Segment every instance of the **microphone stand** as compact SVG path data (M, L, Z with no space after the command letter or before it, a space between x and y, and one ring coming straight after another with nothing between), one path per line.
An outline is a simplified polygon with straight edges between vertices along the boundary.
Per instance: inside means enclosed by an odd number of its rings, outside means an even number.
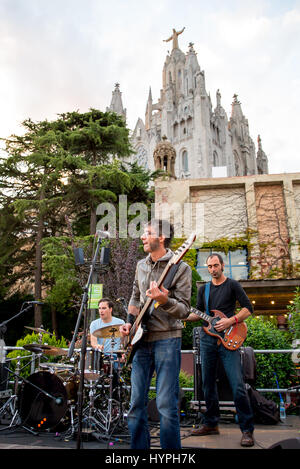
M8 323L31 308L34 304L43 304L40 302L32 301L30 302L24 302L21 307L21 310L14 316L7 320L2 322L0 325L0 338L4 338L3 337L7 329L6 326L7 322ZM23 306L26 304L30 304L24 309L23 310Z
M69 347L68 354L68 358L71 358L74 352L76 338L78 333L83 311L85 310L84 318L83 333L82 338L80 372L80 379L79 388L77 393L78 399L78 421L77 444L77 449L80 449L81 442L82 426L83 404L84 375L85 365L85 361L87 345L87 335L89 323L88 318L88 299L89 287L91 284L94 271L102 240L103 239L99 236L96 247L93 259L90 266L90 270L87 282L84 288L83 293L82 301L75 328L72 340Z
M0 325L0 366L3 366L3 370L5 368L4 363L5 365L6 358L6 354L4 336L7 330L6 324L7 324L11 321L27 311L35 304L37 303L42 304L41 302L32 301L30 302L24 302L21 307L21 310L14 316L5 321L3 321ZM25 304L29 304L28 305L25 309L24 306Z

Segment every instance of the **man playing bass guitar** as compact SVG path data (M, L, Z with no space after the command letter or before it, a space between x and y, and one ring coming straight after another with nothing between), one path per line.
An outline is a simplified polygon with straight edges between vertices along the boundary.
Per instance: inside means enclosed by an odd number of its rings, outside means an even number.
M192 429L192 435L197 436L218 434L219 406L216 383L216 370L218 355L221 359L232 391L240 428L242 433L241 446L253 446L254 442L253 437L254 428L252 411L244 384L239 350L228 350L217 337L206 332L202 328L200 335L200 348L202 385L206 407L203 424L200 428ZM215 331L219 332L229 329L242 322L253 312L251 303L241 285L235 280L228 278L224 275L224 263L221 255L213 253L206 260L208 271L212 278L208 300L208 311L219 310L225 315L214 324ZM197 301L197 309L204 312L207 308L204 286L199 287ZM199 316L191 312L186 321L199 321ZM240 304L241 310L235 315L236 302Z
M153 219L147 224L144 233L141 237L144 250L149 255L138 263L131 298L129 302L127 323L119 328L125 339L133 329L140 311L143 305L151 298L156 306L148 316L144 333L135 345L135 352L132 360L131 383L131 398L128 416L128 425L131 437L131 449L150 449L150 433L148 427L148 393L152 376L156 371L156 403L160 418L160 443L162 449L180 449L181 445L178 409L179 387L179 376L181 361L181 350L182 320L189 315L192 282L191 269L185 262L181 261L168 289L158 282L173 254L169 247L173 234L173 226L166 221Z

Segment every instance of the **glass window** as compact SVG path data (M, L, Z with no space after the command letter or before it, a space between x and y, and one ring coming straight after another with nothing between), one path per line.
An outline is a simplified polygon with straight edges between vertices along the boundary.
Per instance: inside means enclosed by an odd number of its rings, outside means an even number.
M248 277L248 270L247 251L246 249L242 249L234 251L229 251L227 255L225 253L221 252L211 249L203 250L199 249L197 257L197 264L196 269L200 276L201 276L202 280L207 281L211 280L210 274L208 273L206 261L207 257L213 252L215 252L221 255L225 264L224 273L226 277L233 278L237 280L246 280Z
M188 167L188 155L186 149L182 154L182 168L184 172L188 172L189 168Z

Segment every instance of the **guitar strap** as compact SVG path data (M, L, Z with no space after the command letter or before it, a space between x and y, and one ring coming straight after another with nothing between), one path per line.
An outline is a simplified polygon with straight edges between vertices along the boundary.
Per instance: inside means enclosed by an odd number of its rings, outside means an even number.
M205 298L206 310L206 314L209 315L210 315L209 308L209 302L210 286L210 282L207 282L205 285Z
M181 261L176 264L173 264L168 273L166 277L164 282L163 283L164 288L169 289L171 285L175 275L182 261Z

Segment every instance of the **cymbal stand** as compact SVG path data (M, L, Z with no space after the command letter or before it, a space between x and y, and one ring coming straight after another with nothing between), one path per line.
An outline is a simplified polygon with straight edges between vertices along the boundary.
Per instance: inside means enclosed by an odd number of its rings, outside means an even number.
M89 384L85 384L85 387L89 388L89 401L87 406L83 409L82 414L81 425L80 432L87 435L99 431L105 431L105 427L102 421L104 420L104 416L100 410L95 408L94 402L95 404L96 389L98 381L89 380ZM64 434L64 439L66 440L73 437L75 433L79 431L79 422L77 417L74 421L72 410L75 410L71 408L71 423L70 427Z
M101 412L101 417L104 423L104 429L107 436L112 434L111 428L113 423L116 427L123 416L123 411L122 398L120 386L120 373L119 375L120 368L118 363L118 368L119 369L115 370L114 365L114 347L116 343L115 338L114 331L111 337L111 347L109 373L109 391L107 401L107 411L104 413ZM117 383L116 389L113 388L114 382L114 374L117 374L116 385ZM117 400L114 396L114 392L118 392Z
M19 381L20 377L21 365L20 367L21 361L21 357L17 357L16 372L17 373L13 373L13 372L7 368L9 372L14 374L15 378L14 389L14 393L3 406L0 410L0 416L5 414L8 408L11 414L12 418L11 423L7 427L0 429L2 431L16 427L20 427L31 433L36 436L39 434L29 428L21 424L21 420L17 406L18 396ZM28 363L24 368L30 364L35 358ZM14 422L18 422L15 425Z

